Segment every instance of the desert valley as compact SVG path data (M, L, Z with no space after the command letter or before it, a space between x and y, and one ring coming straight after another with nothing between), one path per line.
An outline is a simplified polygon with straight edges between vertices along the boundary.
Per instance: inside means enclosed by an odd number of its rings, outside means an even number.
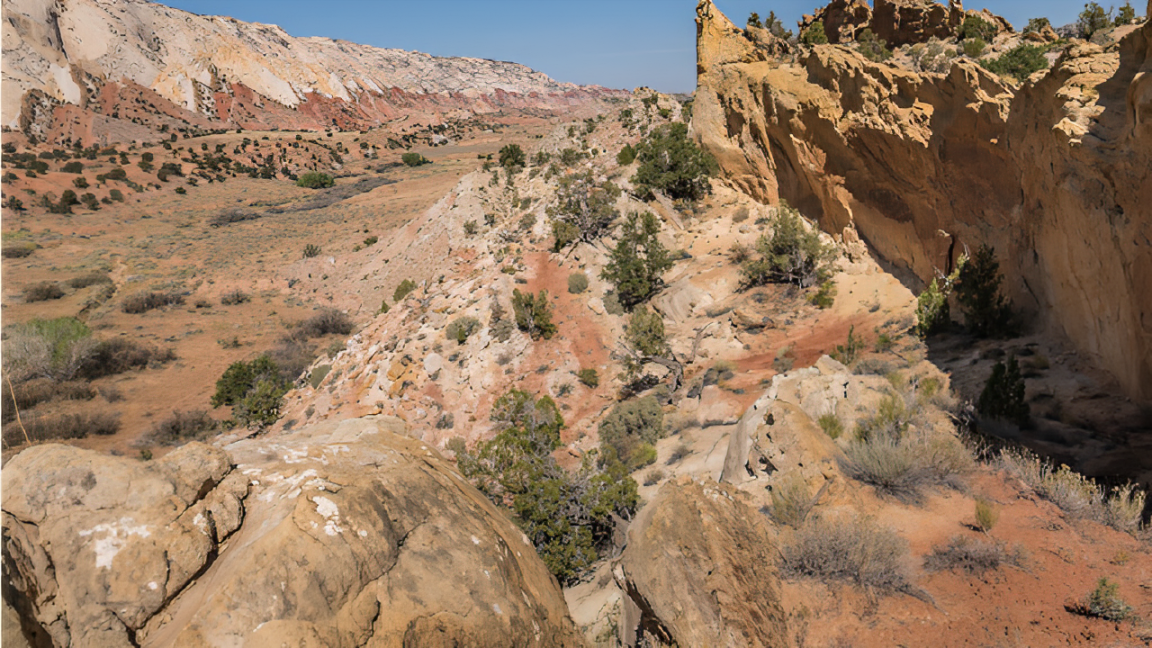
M444 57L290 34L275 26L189 13L144 0L4 0L3 40L2 483L3 646L997 646L1149 646L1152 637L1152 263L1152 6L1108 11L1090 2L1074 25L1012 24L990 10L919 0L833 0L788 30L774 15L725 16L711 0L696 5L696 89L691 95L562 83L518 63Z

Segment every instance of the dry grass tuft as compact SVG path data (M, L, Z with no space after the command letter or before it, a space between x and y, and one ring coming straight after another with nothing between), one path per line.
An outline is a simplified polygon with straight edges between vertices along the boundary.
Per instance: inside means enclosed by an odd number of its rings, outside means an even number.
M997 569L1002 565L1008 565L1020 568L1023 564L1024 556L1022 550L1018 547L1009 550L1004 543L974 539L958 536L952 538L948 545L934 547L932 553L925 557L924 568L930 571L959 570L975 575L980 575L987 571Z
M816 518L795 532L781 547L783 573L789 576L847 581L867 589L884 593L900 592L916 594L906 563L908 548L907 542L890 529L879 526L869 518L849 516L834 519Z
M1066 465L1055 467L1049 462L1024 449L1014 450L1005 449L999 456L1000 467L1023 482L1040 496L1051 501L1071 517L1095 520L1124 532L1135 533L1141 528L1141 515L1145 505L1146 493L1137 489L1134 484L1127 484L1108 491L1093 480L1073 471Z

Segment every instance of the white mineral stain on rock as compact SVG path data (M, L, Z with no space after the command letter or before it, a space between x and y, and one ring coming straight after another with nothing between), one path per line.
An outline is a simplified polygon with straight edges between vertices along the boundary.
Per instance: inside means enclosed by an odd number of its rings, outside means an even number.
M115 557L132 536L149 537L150 531L146 525L134 525L134 518L123 517L117 523L105 524L99 524L91 529L79 531L79 536L84 537L93 536L97 534L104 534L103 536L94 540L92 545L96 556L96 568L111 568Z
M328 498L320 496L316 496L311 499L316 505L317 513L327 520L324 528L326 535L333 536L343 532L343 528L339 526L340 519L337 505Z

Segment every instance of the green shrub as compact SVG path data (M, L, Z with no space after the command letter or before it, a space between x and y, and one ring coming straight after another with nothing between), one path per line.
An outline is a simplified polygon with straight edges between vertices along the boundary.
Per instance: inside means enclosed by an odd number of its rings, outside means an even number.
M975 15L967 15L958 30L957 35L960 40L975 39L979 39L986 42L991 42L999 32L998 28L992 24Z
M1040 33L1046 28L1050 28L1051 24L1048 18L1044 17L1034 18L1029 19L1025 28L1023 31L1024 34L1035 33Z
M854 334L854 325L851 325L845 345L837 345L836 349L830 356L846 365L850 365L855 362L860 353L864 350L865 346L863 338Z
M647 396L636 400L627 401L617 404L601 422L598 429L601 444L611 446L630 472L654 462L656 458L654 444L665 435L662 409L655 397Z
M971 58L978 58L983 54L988 44L983 40L979 38L970 38L962 42L962 50L965 55Z
M477 234L479 230L478 223L474 220L467 220L463 225L463 230L466 236L473 236Z
M769 31L776 38L787 41L792 39L793 35L791 31L784 28L781 20L775 15L774 11L770 11L768 16L763 20L763 27Z
M829 413L820 416L817 421L818 424L821 428L830 438L835 439L839 438L844 432L843 424L837 415L833 413Z
M584 292L587 290L589 283L587 276L583 273L571 273L568 278L568 291L572 294L579 294Z
M552 224L556 252L577 241L593 243L607 233L612 223L620 215L614 205L622 191L611 181L597 183L591 171L566 175L559 182L556 193L557 205L548 212L553 219Z
M403 164L404 164L410 167L416 167L427 164L431 164L431 161L425 158L422 154L414 152L403 153L401 157Z
M629 309L645 301L657 292L663 284L662 274L673 265L667 251L658 239L659 223L649 211L641 215L632 212L623 223L619 241L610 253L608 262L603 269L601 276L614 284L617 298L623 307Z
M636 158L636 149L630 145L632 144L625 144L625 145L616 156L617 162L620 166L626 166L632 164Z
M772 236L762 235L758 240L756 246L757 257L748 259L741 266L744 289L768 283L791 283L804 288L826 281L835 249L824 244L815 229L807 229L798 211L781 201L774 220Z
M892 51L889 49L885 40L878 38L870 28L866 28L857 36L858 51L866 58L875 62L881 62L886 61L892 57Z
M81 189L88 188L89 184L85 177L81 176L73 179L73 184L77 189Z
M943 290L938 284L937 279L933 278L927 287L917 297L917 333L921 338L925 338L932 334L946 329L950 321L950 309L948 298L952 282L945 280Z
M809 303L821 309L826 309L831 307L834 303L836 292L836 287L834 282L829 279L821 283L818 291L808 296Z
M418 287L416 283L409 279L403 279L395 290L393 296L393 303L400 303L406 296Z
M212 407L233 406L233 418L242 425L263 427L275 422L278 417L283 395L287 392L290 385L282 378L279 367L266 353L249 362L239 361L232 364L216 382L216 390L211 399Z
M468 316L462 316L455 319L446 327L445 332L448 339L454 340L461 344L465 342L469 336L480 328L480 323L477 318Z
M1079 14L1077 22L1077 28L1081 38L1089 39L1098 32L1111 26L1113 22L1111 15L1111 10L1107 12L1095 1L1086 4L1084 10Z
M599 378L598 371L594 368L585 368L579 370L577 373L578 380L587 387L595 389L599 386Z
M991 530L999 519L999 512L993 503L982 498L975 499L975 507L974 512L977 529L985 533Z
M62 170L64 173L79 174L83 172L84 166L80 161L71 161L62 166Z
M1116 622L1125 620L1132 614L1133 610L1119 595L1119 587L1117 583L1110 581L1106 577L1101 577L1098 582L1096 588L1080 602L1071 604L1067 607L1069 611L1086 616L1100 618Z
M996 74L1004 76L1009 76L1020 82L1027 80L1032 73L1049 67L1042 47L1026 44L1021 44L997 58L986 60L981 63L983 67Z
M525 154L518 144L508 144L501 148L499 152L499 164L507 169L514 169L518 167L524 167L527 161Z
M625 334L625 345L642 356L665 356L669 353L662 316L656 311L649 312L645 307L639 307L632 311L627 324ZM626 367L629 361L625 361Z
M688 137L686 124L678 122L662 126L652 131L636 150L636 158L641 165L631 181L643 197L652 198L654 191L661 191L673 199L698 200L711 191L708 178L716 173L718 167L711 155L701 149Z
M868 518L843 517L835 519L816 518L805 525L782 544L782 571L789 576L815 577L827 581L847 581L871 591L915 593L905 562L908 549L907 542L890 529L881 527Z
M985 417L1010 421L1021 427L1025 427L1028 423L1030 414L1028 404L1025 399L1025 384L1015 357L1009 357L1007 363L999 362L995 364L982 392L977 405L978 412Z
M491 418L501 430L495 438L480 443L469 453L462 439L452 439L447 447L455 453L460 471L498 506L510 502L521 527L551 572L565 585L576 581L611 545L615 516L630 518L638 502L637 486L612 453L589 453L576 474L569 473L557 465L552 453L560 444L560 431L565 424L555 403L547 396L536 399L526 392L514 390L501 396L493 406Z
M826 44L829 42L824 28L823 22L818 20L814 22L802 33L800 38L801 42L807 45L813 45Z
M54 300L62 298L65 294L64 292L56 282L49 281L45 281L26 287L23 293L23 298L26 303Z
M1136 19L1135 9L1131 5L1130 1L1126 1L1124 5L1118 10L1115 20L1113 24L1118 27L1130 24Z
M304 247L303 254L303 258L315 258L321 254L321 248L314 244L309 243Z
M529 292L522 292L514 288L512 301L515 321L518 328L530 335L532 339L549 339L557 332L557 326L551 321L552 312L547 291L541 290L536 296Z
M379 240L377 236L369 236L364 240L363 245L365 247L370 247L376 244Z
M979 337L1009 337L1016 333L1016 327L1010 305L1000 293L1000 284L1002 280L994 249L986 245L981 245L974 256L961 266L956 287L957 300L964 309L966 322L970 330Z

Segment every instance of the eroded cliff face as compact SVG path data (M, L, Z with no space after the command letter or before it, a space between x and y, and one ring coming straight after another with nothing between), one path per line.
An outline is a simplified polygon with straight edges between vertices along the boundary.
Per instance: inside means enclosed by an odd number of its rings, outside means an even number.
M692 126L698 138L717 158L728 180L764 202L786 199L834 234L853 227L881 257L925 280L948 267L965 248L987 243L996 247L1011 298L1039 328L1061 332L1115 375L1128 395L1152 398L1152 302L1144 288L1152 277L1152 105L1152 24L1147 23L1107 50L1084 42L1069 47L1050 69L1016 89L967 59L957 59L946 74L919 73L867 60L848 47L826 44L801 53L793 63L768 60L707 0L698 5L698 88Z
M441 58L415 52L378 48L324 38L294 38L275 25L248 23L221 16L201 16L140 0L16 0L6 4L3 31L3 124L46 138L65 130L60 123L78 119L65 108L77 106L108 120L122 120L121 129L140 137L141 127L166 123L204 127L283 128L364 128L409 114L434 114L461 111L487 113L503 109L548 110L592 104L618 91L560 83L522 65L470 58ZM136 106L149 106L148 115L136 115Z

